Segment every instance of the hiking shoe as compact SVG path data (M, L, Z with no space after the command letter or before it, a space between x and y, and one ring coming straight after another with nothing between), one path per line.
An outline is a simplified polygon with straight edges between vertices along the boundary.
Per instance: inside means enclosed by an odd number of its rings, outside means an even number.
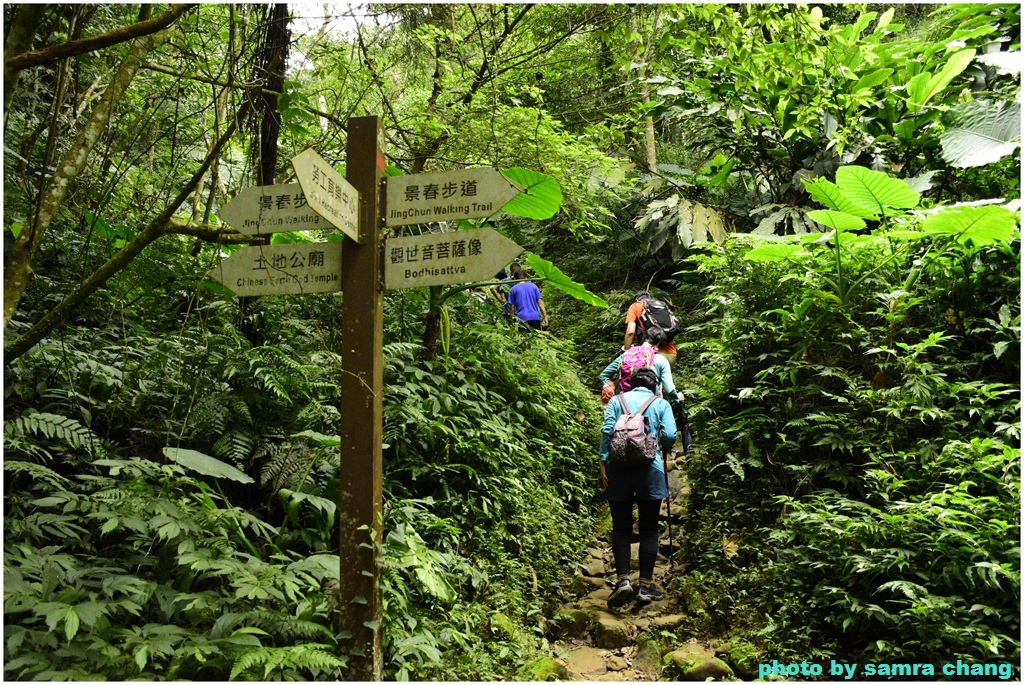
M607 601L607 606L611 609L616 609L630 602L634 597L634 591L628 579L623 579L616 584L614 589Z
M664 599L664 593L652 585L641 585L636 596L636 600L638 604L645 605L655 601L659 601Z

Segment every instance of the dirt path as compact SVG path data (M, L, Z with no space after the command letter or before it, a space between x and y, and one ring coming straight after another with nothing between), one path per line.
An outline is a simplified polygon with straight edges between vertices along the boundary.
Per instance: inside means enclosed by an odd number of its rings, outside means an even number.
M684 599L676 594L672 580L680 575L682 569L670 567L668 530L662 523L659 557L655 566L654 581L666 594L663 600L642 607L633 602L618 610L609 610L607 603L614 575L614 563L610 545L610 532L595 540L587 562L577 578L577 586L581 591L576 601L563 606L553 619L555 634L559 637L553 645L560 667L552 674L559 679L581 681L654 681L660 678L703 681L707 678L737 680L748 674L749 663L736 664L733 655L719 651L717 659L714 643L703 642L685 634L686 605ZM680 523L685 510L688 487L682 479L683 456L676 451L669 459L669 486L673 504L672 509L673 549L677 549L680 536ZM638 543L634 542L631 548L632 562L631 582L636 588Z

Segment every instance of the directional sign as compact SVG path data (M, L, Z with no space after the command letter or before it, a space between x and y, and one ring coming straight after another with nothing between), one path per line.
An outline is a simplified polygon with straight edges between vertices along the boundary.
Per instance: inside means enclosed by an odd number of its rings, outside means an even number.
M310 207L299 184L281 184L275 185L248 187L241 191L218 212L218 217L240 232L251 235L325 228L329 226L327 220Z
M479 167L454 171L387 178L387 204L386 225L390 226L485 217L492 215L524 189L504 177L499 171L491 167Z
M317 153L310 148L292 158L292 164L309 206L352 239L359 242L357 222L358 206L358 194L354 188Z
M208 273L209 277L220 282L238 296L280 295L319 292L336 292L341 290L341 264L342 242L319 242L276 245L249 246L238 249Z
M387 289L397 289L435 285L443 285L490 279L524 249L490 228L475 229L388 239L385 246L385 284Z

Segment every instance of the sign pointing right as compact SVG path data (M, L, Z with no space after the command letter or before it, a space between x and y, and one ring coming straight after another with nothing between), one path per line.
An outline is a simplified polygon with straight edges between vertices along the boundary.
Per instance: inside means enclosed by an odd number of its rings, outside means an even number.
M524 189L508 179L493 167L478 167L447 172L388 177L386 181L387 187L387 205L386 226L393 226L486 217L493 215Z
M523 251L523 248L489 227L454 231L388 239L385 245L385 285L388 290L435 285L443 285L491 279L501 269Z

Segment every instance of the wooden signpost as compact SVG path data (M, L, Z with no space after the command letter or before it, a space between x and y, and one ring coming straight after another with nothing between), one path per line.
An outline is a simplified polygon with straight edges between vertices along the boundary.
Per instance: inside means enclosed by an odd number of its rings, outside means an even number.
M441 285L491 279L501 269L522 252L523 248L490 228L475 229L388 239L385 248L385 283L388 290L437 285Z
M524 189L504 177L499 171L491 167L478 167L469 169L444 172L391 177L387 181L387 203L386 226L393 226L486 217L493 215Z
M357 219L357 208L359 196L355 188L315 151L310 148L292 158L292 164L308 205L352 239L362 243L358 236Z
M342 317L342 352L340 444L339 551L341 562L339 609L342 631L349 634L349 665L344 677L357 681L382 680L382 619L381 575L383 558L382 517L383 274L381 269L382 217L385 205L381 181L384 175L383 130L378 117L359 117L348 121L347 177L358 194L358 234L343 242L342 269L343 302Z
M218 211L218 217L240 232L251 235L307 230L329 226L329 222L309 205L299 184L281 184L266 186L255 186L244 189Z
M263 245L243 247L235 251L209 272L209 276L227 287L239 297L341 291L342 242L318 242L275 245Z
M523 249L489 227L384 240L383 227L491 216L523 189L490 167L393 178L384 181L383 131L377 116L349 119L346 178L342 178L315 150L306 150L291 160L300 184L254 187L242 192L221 210L220 217L240 231L251 234L301 230L322 227L309 209L345 233L344 241L254 246L238 249L209 274L240 296L343 291L341 391L339 529L340 581L339 626L349 660L345 675L348 680L374 681L382 678L382 481L383 291L392 289L488 280Z

